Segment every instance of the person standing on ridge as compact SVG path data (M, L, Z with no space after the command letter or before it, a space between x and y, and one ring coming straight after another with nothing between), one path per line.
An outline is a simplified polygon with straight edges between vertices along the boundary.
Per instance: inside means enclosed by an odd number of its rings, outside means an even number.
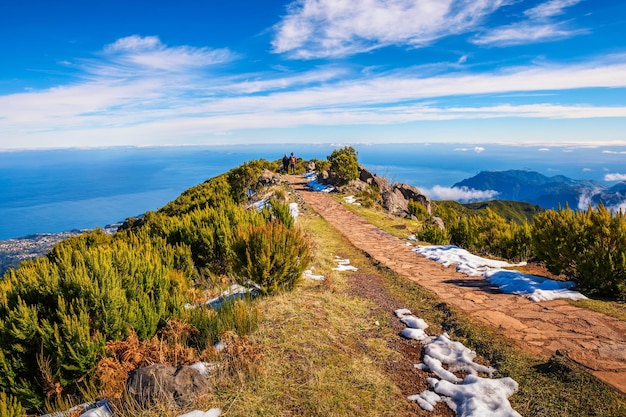
M288 172L289 164L290 160L288 156L285 153L284 156L282 159L282 171L287 174Z
M296 174L295 173L296 164L297 160L293 152L292 152L289 160L289 164L290 170L292 174Z

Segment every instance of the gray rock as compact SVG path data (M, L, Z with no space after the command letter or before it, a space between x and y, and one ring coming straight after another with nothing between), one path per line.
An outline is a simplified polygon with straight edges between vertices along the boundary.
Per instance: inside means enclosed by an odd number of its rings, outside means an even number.
M441 231L445 231L445 224L443 220L439 217L433 216L435 217L431 217L429 221L433 224L437 225Z
M263 186L275 185L280 183L281 181L281 177L280 175L269 170L265 169L261 175L258 180Z
M431 215L431 202L429 197L425 195L416 187L406 184L398 184L393 186L400 191L406 200L412 200L421 204L426 208L428 214Z
M155 364L148 366L139 368L130 375L126 387L127 393L140 405L146 407L156 402L167 402L177 406L183 406L187 405L197 396L205 392L210 388L207 379L200 374L197 370L186 366L175 368L171 366L162 364Z
M309 161L306 166L306 172L311 172L315 171L316 167L315 163L313 161Z

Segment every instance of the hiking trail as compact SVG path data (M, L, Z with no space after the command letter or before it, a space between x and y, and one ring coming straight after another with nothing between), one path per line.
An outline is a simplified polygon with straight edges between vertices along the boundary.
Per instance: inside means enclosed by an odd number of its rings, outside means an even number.
M504 335L525 351L546 359L558 352L586 369L596 377L626 394L626 322L598 313L574 306L565 300L533 302L522 296L501 293L498 288L482 277L471 277L460 273L451 267L447 268L412 251L412 247L403 240L383 231L345 208L326 193L310 191L302 177L286 176L292 187L305 203L344 235L353 245L393 271L435 293L443 301L459 309Z

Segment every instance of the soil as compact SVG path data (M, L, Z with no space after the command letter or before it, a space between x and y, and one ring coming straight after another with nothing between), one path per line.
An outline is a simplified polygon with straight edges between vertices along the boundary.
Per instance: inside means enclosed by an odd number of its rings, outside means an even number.
M521 296L502 293L482 277L469 277L421 256L412 251L405 241L379 229L348 210L325 193L309 191L301 177L287 176L293 188L310 209L316 212L343 234L353 245L398 274L436 293L440 299L482 322L508 338L522 349L539 357L547 359L558 353L581 365L592 374L622 392L626 394L626 323L602 314L576 307L565 300L533 302ZM394 300L385 298L375 277L365 275L358 278L371 280L371 285L354 286L353 290L375 300L388 312L399 308ZM410 366L389 363L390 374L396 375L400 386L407 390L407 395L417 394L415 380L421 377L412 375L409 388L404 381L409 380ZM406 361L414 363L418 362L408 341L396 341L398 350L406 353ZM533 274L547 272L539 266L530 266ZM390 316L390 325L401 326L398 320ZM406 415L421 415L416 409Z

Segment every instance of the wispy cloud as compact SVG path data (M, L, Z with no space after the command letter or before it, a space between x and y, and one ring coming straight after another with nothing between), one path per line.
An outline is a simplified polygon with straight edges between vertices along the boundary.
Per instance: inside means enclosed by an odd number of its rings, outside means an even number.
M610 181L608 182L617 181L626 181L626 174L616 173L609 173L604 176L605 181Z
M477 153L481 153L481 152L485 151L485 148L480 146L477 146L473 148L458 147L460 148L454 148L453 151L464 152L473 151Z
M489 200L495 198L498 194L498 192L493 190L477 190L466 187L443 187L437 185L430 190L430 194L432 198L440 200L452 200L462 202L469 202Z
M532 8L525 11L524 14L531 19L536 20L545 19L560 15L565 13L565 8L573 6L581 2L583 0L551 0L540 4Z
M298 0L289 5L287 15L275 28L276 34L272 44L275 53L288 53L291 57L303 59L344 56L368 51L390 45L398 45L416 47L430 44L435 40L448 35L463 33L475 28L485 16L508 2L504 0L476 0L472 1L458 0L361 0Z
M555 17L566 13L565 9L580 3L581 0L549 0L525 11L524 13L525 19L515 23L489 29L474 37L473 42L478 45L505 46L558 40L589 33L589 30L585 28L569 28L570 22L557 20Z
M0 145L6 147L33 144L66 142L83 143L86 137L112 144L124 144L142 141L157 143L174 143L184 137L191 141L199 141L205 136L258 128L262 129L313 126L393 124L429 120L475 120L501 118L525 118L566 119L626 117L626 106L597 106L581 104L516 104L514 96L490 105L459 105L463 98L515 92L554 91L600 87L626 88L626 56L605 57L576 65L536 65L532 67L507 68L493 72L477 73L459 72L443 75L424 75L412 68L397 69L388 73L364 73L338 65L315 68L299 72L277 71L253 73L239 72L222 75L221 66L235 65L239 57L228 50L165 45L156 37L130 36L104 47L93 59L80 61L82 71L72 83L45 90L0 96L0 130L14 142ZM454 97L455 106L445 104L448 97Z

